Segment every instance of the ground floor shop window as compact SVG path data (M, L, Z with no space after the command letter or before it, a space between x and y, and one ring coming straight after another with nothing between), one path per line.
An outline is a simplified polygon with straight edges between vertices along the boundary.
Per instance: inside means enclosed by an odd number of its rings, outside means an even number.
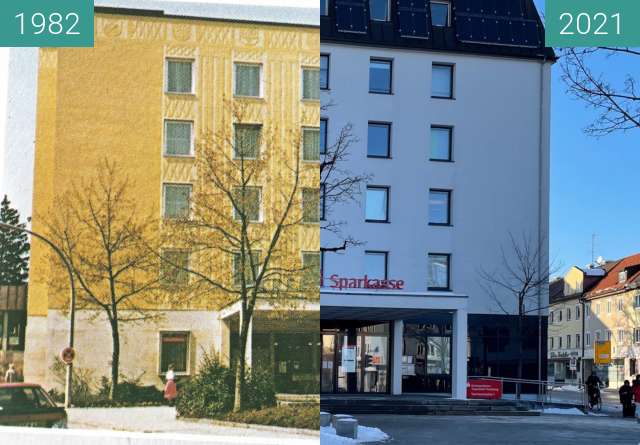
M342 321L340 322L323 322L321 326L322 334L321 369L321 393L389 393L390 348L389 323L377 323L358 321Z
M26 313L23 311L15 311L0 311L0 350L6 349L13 351L24 351L26 320Z
M189 332L164 332L160 334L160 373L165 374L171 364L175 373L188 373L189 339Z
M446 316L442 321L404 323L402 371L402 392L431 393L451 393L452 334L450 317Z

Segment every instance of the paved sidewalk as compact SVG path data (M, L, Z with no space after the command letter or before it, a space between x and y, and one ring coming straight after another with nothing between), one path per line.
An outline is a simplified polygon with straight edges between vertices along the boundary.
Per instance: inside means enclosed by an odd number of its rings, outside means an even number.
M510 445L517 444L546 445L588 444L609 445L637 445L640 441L640 425L634 419L588 416L544 415L537 417L458 416L409 416L387 415L357 415L360 425L375 426L391 436L390 445L425 445L429 444L448 445Z
M73 408L68 410L69 428L94 429L154 433L165 433L198 434L235 437L258 438L303 439L318 441L319 433L301 431L292 429L272 427L233 427L217 425L204 421L177 420L174 408L166 407L134 407L132 408Z

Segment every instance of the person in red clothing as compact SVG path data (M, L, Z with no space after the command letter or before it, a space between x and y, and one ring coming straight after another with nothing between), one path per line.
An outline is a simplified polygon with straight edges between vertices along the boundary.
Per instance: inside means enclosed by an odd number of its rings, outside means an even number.
M640 375L637 375L636 378L633 383L632 388L634 396L634 400L636 403L640 403Z
M164 397L168 402L172 407L177 396L177 387L175 381L175 375L173 363L168 366L168 370L166 374L166 383L164 391Z

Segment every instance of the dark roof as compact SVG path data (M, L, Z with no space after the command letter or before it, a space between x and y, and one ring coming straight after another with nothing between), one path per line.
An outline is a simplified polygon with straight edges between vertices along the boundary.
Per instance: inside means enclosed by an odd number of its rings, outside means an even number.
M549 283L549 305L560 301L564 298L564 287L565 283L563 278L559 278Z
M631 288L640 286L640 254L635 254L617 261L613 267L609 266L606 276L586 294L586 298L594 298L609 294L616 293ZM627 272L626 280L619 282L619 272Z
M451 0L451 27L433 27L429 18L429 0L391 0L390 21L386 22L369 20L369 0L328 0L328 15L321 17L321 42L357 45L392 47L431 51L441 51L523 58L555 60L556 56L552 48L544 47L544 27L533 0ZM523 39L517 44L484 43L490 41L508 41L501 34L516 35L516 26L511 23L526 24L529 37L527 41L532 38L536 41L525 45ZM422 37L407 37L409 27ZM509 15L514 8L518 11L517 15ZM345 30L349 26L357 31ZM423 26L426 17L426 28Z

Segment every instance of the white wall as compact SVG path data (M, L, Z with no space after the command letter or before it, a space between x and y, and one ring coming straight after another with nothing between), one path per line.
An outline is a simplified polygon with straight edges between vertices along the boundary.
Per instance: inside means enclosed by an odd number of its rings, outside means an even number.
M427 285L427 252L452 253L452 292L469 295L469 313L498 313L498 307L481 288L478 270L481 265L490 271L500 265L500 246L509 247L509 231L517 237L525 233L536 241L540 232L545 245L548 238L548 168L549 66L537 61L332 44L323 44L321 51L330 55L330 91L322 93L322 103L335 103L321 116L329 118L329 144L333 141L342 126L350 122L359 142L352 146L348 169L373 175L370 184L390 186L390 224L364 223L364 194L360 197L361 205L348 204L335 209L332 219L349 222L344 232L365 243L342 254L328 254L325 259L325 278L336 272L344 277L356 277L364 275L364 250L389 251L389 278L405 279L407 292L425 292ZM367 125L368 120L392 122L391 159L366 159ZM427 217L429 188L452 189L452 227L429 227ZM428 162L431 124L454 125L453 163ZM393 95L368 94L369 57L393 58ZM455 100L430 99L431 62L455 63ZM323 245L335 243L328 233L323 233ZM541 259L541 265L547 265L546 251ZM541 81L545 88L541 96Z

